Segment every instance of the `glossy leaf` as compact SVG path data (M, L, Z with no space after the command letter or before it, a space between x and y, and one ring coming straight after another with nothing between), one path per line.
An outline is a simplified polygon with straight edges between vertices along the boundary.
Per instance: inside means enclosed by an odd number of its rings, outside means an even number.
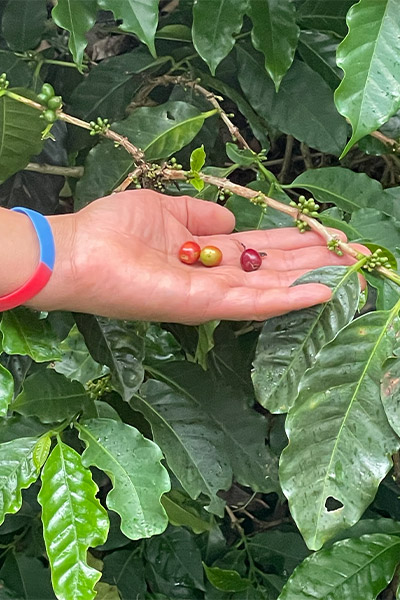
M106 472L112 482L113 488L107 495L107 506L121 516L121 531L132 540L159 534L167 527L167 516L160 502L161 495L170 490L170 483L167 471L160 463L163 457L161 451L155 443L147 439L136 429L126 424L107 419L89 419L78 425L80 438L86 443L86 449L82 456L83 465L96 466Z
M58 0L57 4L52 11L52 17L55 23L60 27L69 31L70 35L68 45L70 51L76 64L82 68L84 51L87 45L87 41L85 34L92 28L95 23L98 8L96 0L85 0L85 3L78 0Z
M32 71L24 60L13 53L15 52L5 52L0 53L0 73L7 73L7 79L10 83L10 87L17 87L30 86L32 81Z
M306 370L311 367L319 350L335 336L353 317L358 307L359 294L360 290L357 273L345 267L325 267L307 274L299 279L295 284L316 282L323 283L331 288L333 296L330 302L275 318L267 320L262 330L258 341L252 376L257 399L265 408L274 413L287 412L295 402L298 392L300 381Z
M9 46L12 50L21 52L35 49L39 44L45 28L45 23L47 19L46 0L18 0L18 2L8 2L4 11L1 23L3 36Z
M286 421L286 432L290 443L281 455L280 476L282 488L289 501L291 512L309 548L318 549L328 540L341 530L357 522L374 497L379 484L391 467L390 455L399 447L398 439L393 433L388 423L380 398L380 380L382 365L392 353L399 328L396 308L389 312L380 311L367 314L355 320L341 331L333 340L320 351L313 367L305 373L301 383L299 396Z
M198 326L198 342L194 358L197 363L201 365L204 370L207 370L208 356L209 352L213 349L215 344L214 339L214 333L220 322L219 320L212 320Z
M122 24L118 25L121 30L129 33L133 33L144 43L148 46L152 56L156 55L154 43L154 38L157 27L158 19L158 0L97 0L100 8L111 11L114 15L115 19L122 20Z
M49 369L45 370L42 369L33 374L24 381L23 390L16 398L12 406L13 410L23 415L30 417L37 417L44 423L49 423L60 422L66 419L69 419L84 409L86 405L91 403L87 394L83 386L78 381L71 381L62 375L55 372Z
M16 414L12 414L14 415L5 417L0 420L0 444L21 438L28 437L39 436L48 431L49 427L40 422L39 420L31 417L26 417Z
M229 488L233 474L240 483L264 491L276 489L274 478L274 461L265 447L265 424L262 418L251 410L239 390L232 392L227 381L222 381L217 386L211 376L195 364L170 362L148 370L162 381L148 380L140 390L140 396L133 398L132 407L142 412L151 425L155 441L161 446L169 466L191 497L196 499L202 491L211 499L209 510L220 514L223 504L216 494L217 490Z
M351 213L362 208L375 208L390 216L396 216L396 208L390 196L384 191L380 182L363 173L359 173L340 167L329 167L313 170L308 170L297 177L289 187L307 189L319 203L334 204L346 212Z
M146 325L142 323L113 320L101 317L77 314L75 318L78 326L93 357L98 363L109 367L111 374L111 384L120 394L124 400L128 401L143 381L144 371L142 363L144 355L144 338Z
M315 71L320 74L333 90L339 85L342 77L342 71L337 67L336 60L336 53L339 41L337 37L333 34L314 31L302 31L300 34L298 50L304 61Z
M79 381L82 385L86 385L88 381L96 379L108 373L108 368L95 361L91 356L83 337L75 324L66 338L61 342L60 347L62 354L62 358L54 364L54 370L59 373L65 375L68 379Z
M220 569L219 567L210 567L204 564L203 565L207 578L216 589L226 592L238 592L243 591L250 587L251 583L249 579L242 578L237 571L233 570Z
M328 2L325 0L306 0L299 8L297 12L297 19L302 28L332 33L336 34L341 37L345 36L347 32L346 19L347 12L354 3L354 0L334 0L334 2Z
M255 152L249 149L241 149L235 144L229 141L226 145L226 151L227 155L232 162L240 165L241 166L248 167L253 165L257 163L258 158Z
M393 253L398 261L400 257L399 245L400 247L400 222L383 214L380 210L369 208L364 208L353 213L349 224L352 229L358 232L358 238L368 242L370 241L387 248Z
M344 72L344 77L335 94L335 101L339 112L348 119L352 126L353 132L350 140L343 151L342 156L361 138L377 129L396 113L400 106L400 6L397 0L381 0L375 3L368 0L361 0L349 9L347 20L349 33L337 50L337 64Z
M227 56L232 49L235 43L235 34L239 33L241 29L243 21L243 17L247 7L247 0L214 0L211 2L208 0L196 0L193 5L193 25L192 34L194 47L198 53L208 65L212 74L215 75L215 71L220 62Z
M378 595L389 583L393 577L396 568L400 560L400 537L377 533L369 535L365 535L357 539L350 539L339 542L327 550L322 550L310 556L298 567L288 581L278 600L309 600L311 593L314 600L332 600L348 598L368 600L374 600Z
M237 46L238 58L238 79L246 97L258 115L263 118L274 128L291 135L312 147L328 153L339 154L345 142L347 134L347 126L345 121L338 113L334 104L332 91L322 77L312 70L303 62L295 60L285 77L277 94L271 80L265 71L262 57L259 53L255 53L245 46ZM313 128L309 127L309 122L313 122Z
M190 160L190 167L191 171L196 172L200 172L203 167L205 163L206 158L206 154L204 150L204 145L202 145L202 146L196 149L191 153Z
M278 91L283 78L293 62L299 35L299 29L296 23L296 14L294 4L289 0L249 0L249 9L248 13L253 23L252 36L253 46L265 55L265 68L275 85L276 92Z
M71 97L71 113L85 120L96 119L99 115L112 121L123 118L126 108L143 81L140 74L153 66L164 63L167 57L161 57L156 61L142 46L128 53L112 57L103 61L90 71L83 81L75 89Z
M179 101L171 102L155 107L144 107L136 109L126 120L113 124L113 129L129 138L131 142L140 147L145 152L147 160L155 160L169 157L191 142L201 129L205 119L213 115L214 111L203 113L193 106ZM85 163L85 173L77 185L78 208L82 207L98 197L106 195L113 191L135 166L131 156L121 147L115 148L113 142L107 140L101 143L91 150Z
M2 523L6 514L11 513L15 513L21 508L22 502L21 490L29 487L37 479L39 472L34 463L33 456L33 451L38 439L31 437L27 437L0 444L0 523Z
M162 498L162 503L167 513L169 522L175 526L184 526L190 528L194 533L198 534L203 533L212 529L209 516L204 510L199 503L190 499L186 494L178 490L172 490L169 494L165 494Z
M61 352L59 340L46 319L41 319L40 314L23 307L20 307L11 311L6 311L3 315L0 325L0 330L3 336L2 346L4 351L9 354L28 355L37 362L47 362L57 360L61 358Z
M275 571L286 576L290 575L298 564L302 562L310 553L305 544L300 534L296 532L275 529L270 531L258 533L249 539L247 548L253 560L261 565L268 564L273 564Z
M13 398L14 390L14 381L11 373L7 369L0 365L0 417L4 417L7 415L8 407L11 402Z
M51 443L51 434L46 435L41 437L37 442L33 450L33 462L39 471L44 464L47 458L50 451Z
M400 361L398 358L389 361L385 366L385 371L382 379L381 392L381 396L386 415L391 426L396 433L396 434L400 436L400 417L399 413L400 391Z
M13 174L22 169L27 165L31 156L39 153L42 147L41 133L43 128L43 122L39 119L40 113L31 107L18 102L5 95L0 98L0 184ZM18 88L15 91L23 93L25 91Z
M53 588L59 600L69 600L73 599L91 600L95 597L94 586L101 576L99 572L87 565L87 549L104 543L107 537L109 524L107 514L96 497L98 488L92 479L90 471L83 466L80 455L67 445L59 441L47 461L42 473L42 486L38 496L38 500L42 508L43 535L51 568Z

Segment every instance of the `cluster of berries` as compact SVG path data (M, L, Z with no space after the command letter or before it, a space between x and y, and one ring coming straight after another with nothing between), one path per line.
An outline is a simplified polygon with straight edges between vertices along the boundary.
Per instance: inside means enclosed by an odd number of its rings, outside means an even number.
M9 80L8 82L6 73L2 73L0 76L0 90L5 90L7 89L9 85Z
M57 120L57 116L56 111L62 107L62 100L61 96L56 96L53 86L51 84L45 83L42 87L37 99L43 106L47 107L43 112L41 116L47 123L53 123Z
M372 272L375 268L380 267L384 267L390 269L392 268L390 261L387 256L381 254L384 252L381 248L377 248L374 253L369 256L367 261L363 268L369 272Z
M105 133L110 127L109 120L105 118L105 119L100 118L102 117L97 117L96 121L90 121L89 124L91 128L90 135L94 136L95 135Z
M220 265L223 257L221 250L218 247L210 245L202 248L196 242L190 241L186 241L181 247L178 254L181 262L191 265L199 261L206 267L212 267ZM247 248L239 242L243 248L240 259L240 264L242 269L247 272L258 270L261 266L263 257L266 256L266 252L259 252L255 249Z

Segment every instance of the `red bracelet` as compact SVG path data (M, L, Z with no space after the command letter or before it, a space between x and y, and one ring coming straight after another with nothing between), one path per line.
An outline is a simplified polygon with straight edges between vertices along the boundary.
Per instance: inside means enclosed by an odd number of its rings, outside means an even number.
M55 248L53 234L48 220L41 214L33 210L21 207L17 207L10 209L24 214L29 217L37 234L40 248L40 257L39 264L31 278L24 284L14 291L4 296L0 297L0 311L6 311L21 305L25 303L41 291L50 279L53 270L55 259Z

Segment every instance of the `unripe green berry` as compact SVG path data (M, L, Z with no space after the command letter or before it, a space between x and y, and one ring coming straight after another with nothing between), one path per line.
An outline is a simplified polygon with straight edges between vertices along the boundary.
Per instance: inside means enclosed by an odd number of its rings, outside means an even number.
M48 98L42 93L40 93L37 97L38 102L43 105L46 105L47 103Z
M47 102L47 105L49 109L54 110L61 108L62 104L62 98L59 96L54 96L50 98L49 98Z
M44 83L42 87L41 92L46 98L47 100L54 96L56 94L52 85L48 83Z
M57 120L57 116L55 112L53 110L49 109L48 109L43 112L43 118L49 123L53 123Z

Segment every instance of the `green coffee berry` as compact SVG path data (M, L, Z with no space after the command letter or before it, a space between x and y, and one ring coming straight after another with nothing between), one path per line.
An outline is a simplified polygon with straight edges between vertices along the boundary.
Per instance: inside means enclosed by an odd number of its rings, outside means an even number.
M56 110L62 107L62 98L59 96L54 96L50 98L49 98L47 102L47 105L49 109Z
M55 112L49 108L42 113L43 114L43 118L49 123L53 123L57 120L57 116Z
M48 100L56 94L52 85L48 83L44 83L41 90L41 94L46 97L47 101Z

